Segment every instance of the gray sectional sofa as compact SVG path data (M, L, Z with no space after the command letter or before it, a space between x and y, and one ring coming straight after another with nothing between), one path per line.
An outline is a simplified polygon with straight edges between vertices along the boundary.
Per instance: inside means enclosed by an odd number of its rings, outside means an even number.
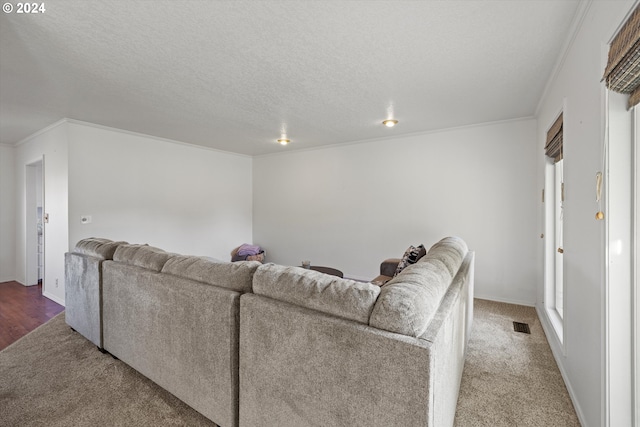
M110 240L101 238L89 238L79 242L71 253L65 253L65 318L68 325L92 342L99 348L103 349L102 328L102 265L105 260L111 260L118 246L127 242L114 242Z
M253 262L230 263L168 253L158 248L99 239L84 239L66 257L67 323L86 338L139 371L220 426L452 426L472 318L474 255L460 238L448 237L435 244L426 255L381 287L299 268Z

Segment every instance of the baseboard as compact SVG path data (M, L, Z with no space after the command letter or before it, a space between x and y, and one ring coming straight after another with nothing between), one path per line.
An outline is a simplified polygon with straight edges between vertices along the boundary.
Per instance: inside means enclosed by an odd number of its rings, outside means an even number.
M547 317L545 310L536 304L535 307L537 314L551 350L564 382L572 402L578 418L582 426L587 426L583 412L577 400L576 396L565 369L564 364L564 356L562 350L559 346L560 344L555 337L555 333L550 321Z
M66 306L65 303L65 301L56 296L49 293L45 291L42 295L55 302L63 306L63 307Z
M473 298L505 303L530 307L535 307L535 303L530 301L518 300L503 298L475 293Z
M0 283L2 283L16 281L16 279L14 278L0 277Z

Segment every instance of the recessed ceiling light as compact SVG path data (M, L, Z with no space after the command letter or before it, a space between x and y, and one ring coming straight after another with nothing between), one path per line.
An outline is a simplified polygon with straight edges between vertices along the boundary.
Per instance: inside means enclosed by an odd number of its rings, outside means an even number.
M389 120L383 120L382 124L388 127L394 127L398 122L398 120L387 119Z
M281 138L283 139L278 139L277 142L284 146L285 145L286 145L291 142L289 141L291 140L287 139Z

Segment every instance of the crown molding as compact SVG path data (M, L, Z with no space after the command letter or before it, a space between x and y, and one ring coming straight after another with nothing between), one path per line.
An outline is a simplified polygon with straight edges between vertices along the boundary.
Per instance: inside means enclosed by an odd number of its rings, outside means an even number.
M66 123L68 119L64 118L34 133L19 141L14 145L12 146L17 147L28 142L33 139L53 129Z
M252 156L244 154L227 151L205 146L175 140L142 133L93 123L67 118L63 120L67 122L67 123L72 124L94 128L96 129L110 131L132 136L147 138L193 148L202 149L202 150L211 151L223 154L238 156L246 158L251 158Z

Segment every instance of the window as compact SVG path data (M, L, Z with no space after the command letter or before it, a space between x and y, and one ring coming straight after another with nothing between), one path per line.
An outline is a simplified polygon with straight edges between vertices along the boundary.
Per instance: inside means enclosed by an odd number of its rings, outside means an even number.
M556 249L554 253L554 270L555 276L552 284L553 288L553 297L551 303L551 308L555 309L561 319L563 316L563 225L563 194L564 190L563 175L563 159L553 164L554 172L554 201L553 205L554 215L554 246Z
M545 149L546 161L545 182L545 264L545 294L544 298L545 308L559 340L563 343L564 291L563 226L564 181L563 176L564 163L563 156L563 114L561 113L549 129Z

